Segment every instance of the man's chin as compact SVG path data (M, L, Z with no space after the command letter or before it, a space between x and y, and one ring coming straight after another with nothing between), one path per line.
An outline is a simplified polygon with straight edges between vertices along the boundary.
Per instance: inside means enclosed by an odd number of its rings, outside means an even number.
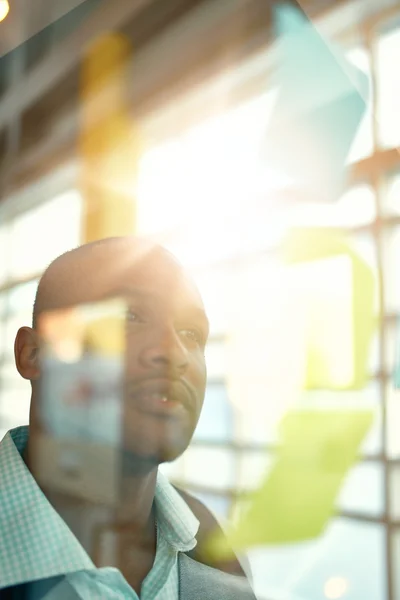
M149 439L144 443L139 445L133 444L125 444L124 455L124 463L128 468L129 462L132 468L138 468L142 467L149 470L163 463L172 462L181 456L188 446L190 440L185 439L173 440L157 440L152 443Z

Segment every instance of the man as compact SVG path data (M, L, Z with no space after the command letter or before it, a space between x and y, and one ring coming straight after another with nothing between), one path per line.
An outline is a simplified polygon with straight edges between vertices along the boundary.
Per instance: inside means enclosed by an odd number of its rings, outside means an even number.
M0 446L0 598L55 599L69 598L127 598L149 600L254 598L236 558L225 564L210 562L203 545L211 531L218 529L216 521L201 503L187 494L176 490L158 470L159 464L176 459L188 446L199 418L206 386L205 346L208 334L208 323L199 293L176 260L165 250L133 238L109 238L63 254L48 267L39 284L34 309L33 328L21 327L15 341L16 367L22 377L31 381L32 391L29 429L19 428L7 434ZM127 300L125 366L121 453L122 465L119 501L112 511L38 485L43 467L35 461L35 449L43 426L38 408L41 377L41 342L37 327L38 319L48 311L95 302L120 296ZM114 551L110 559L102 560L93 544L93 531L113 533Z

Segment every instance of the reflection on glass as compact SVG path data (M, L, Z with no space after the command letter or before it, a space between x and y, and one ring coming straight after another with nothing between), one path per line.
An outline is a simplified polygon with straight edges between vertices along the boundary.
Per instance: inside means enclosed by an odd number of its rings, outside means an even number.
M399 110L400 98L400 71L398 67L400 62L400 29L398 25L396 27L382 33L377 42L376 50L377 52L377 87L378 91L377 104L378 138L380 145L386 148L392 148L400 145L400 114Z
M385 299L385 311L391 313L397 313L400 309L400 273L399 269L400 259L400 227L396 227L385 230L383 238L383 268Z
M255 592L262 598L288 598L295 600L324 600L324 591L336 589L346 581L347 595L343 596L343 600L386 600L385 540L384 530L381 525L352 522L346 519L335 519L328 527L322 537L315 541L298 544L260 548L252 550L248 555L254 577Z
M229 403L226 389L224 385L210 384L207 388L205 398L201 415L193 438L200 441L227 442L232 440L234 435L233 418L233 410L231 404Z
M391 516L396 521L400 520L400 469L399 465L392 464L390 467L390 486L389 488L390 502L389 501Z
M24 213L13 222L10 228L11 247L10 260L10 275L14 278L25 277L40 272L45 269L50 262L59 255L79 244L80 238L80 220L81 198L78 192L72 190L43 204L37 208Z
M38 279L30 282L15 286L9 291L8 298L8 314L16 314L29 311L32 315L34 302L38 283Z
M1 256L0 265L0 287L4 283L7 278L8 272L8 260L7 258L9 249L8 236L8 228L4 227L0 227L0 258Z
M383 480L383 469L381 464L375 463L361 463L354 467L347 477L343 485L337 504L338 508L345 511L349 511L370 516L377 516L381 515L384 509Z
M206 490L213 489L231 489L235 484L235 457L233 451L228 448L216 448L204 446L197 446L188 448L184 455L185 484L189 486L203 486Z
M227 519L231 504L231 502L227 496L214 495L209 493L201 493L197 492L193 494L193 495L205 504L214 515L223 522Z
M0 427L6 419L8 426L8 428L28 424L29 420L30 390L30 383L21 379L17 386L8 385L6 389L0 393Z
M372 108L373 104L372 89L370 85L369 92L370 96L368 100L366 111L359 127L347 159L347 163L353 163L362 159L372 154L373 148L373 138L372 134L373 112ZM346 57L349 61L366 74L371 81L371 69L369 53L364 47L357 47L347 52Z
M222 340L218 340L216 341L210 340L206 347L205 356L206 357L207 371L209 380L215 378L221 379L226 373L226 353L225 342Z
M394 600L400 600L400 571L397 567L400 563L400 528L397 528L392 535L391 542L391 546L393 553L392 555L393 559L393 569L394 591Z
M376 216L375 194L371 186L364 184L359 184L348 189L335 203L318 205L314 204L300 204L291 208L288 218L292 226L333 227L351 228L368 224L372 222Z
M390 380L388 384L386 393L387 395L387 414L386 425L387 445L386 452L389 458L400 458L400 437L399 433L400 413L400 389L394 389L393 382Z
M387 184L386 188L383 195L383 208L384 214L391 216L396 215L396 216L400 215L400 174L396 173L389 178Z
M262 450L257 451L244 451L240 454L238 469L238 478L236 483L238 490L254 490L260 485L262 480L266 475L272 463L273 458L270 453Z

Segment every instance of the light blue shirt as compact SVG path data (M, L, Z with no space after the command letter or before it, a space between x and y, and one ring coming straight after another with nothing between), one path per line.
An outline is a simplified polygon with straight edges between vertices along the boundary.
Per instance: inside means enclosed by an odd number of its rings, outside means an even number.
M0 589L28 582L44 580L59 576L64 576L60 582L48 592L38 592L37 597L44 600L61 600L71 587L79 599L90 600L104 598L108 600L127 599L138 600L137 594L128 584L118 569L109 567L97 568L64 521L53 508L33 478L21 456L27 442L29 433L28 427L19 427L7 433L0 443ZM158 528L157 547L154 565L144 581L141 590L141 600L178 600L179 594L178 567L178 552L187 552L195 547L199 522L187 505L163 474L158 472L155 500Z

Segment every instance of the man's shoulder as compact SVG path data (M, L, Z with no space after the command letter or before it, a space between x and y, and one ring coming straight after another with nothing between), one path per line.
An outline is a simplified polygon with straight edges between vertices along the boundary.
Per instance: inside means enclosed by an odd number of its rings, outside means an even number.
M232 558L226 561L217 561L210 557L206 549L206 543L210 535L217 533L224 536L223 530L215 517L205 504L191 494L175 485L173 486L185 501L199 522L199 529L196 537L197 541L197 546L189 555L197 561L225 572L236 575L247 576L246 573L250 573L249 565L246 564L246 572L243 569L238 559L232 549Z

